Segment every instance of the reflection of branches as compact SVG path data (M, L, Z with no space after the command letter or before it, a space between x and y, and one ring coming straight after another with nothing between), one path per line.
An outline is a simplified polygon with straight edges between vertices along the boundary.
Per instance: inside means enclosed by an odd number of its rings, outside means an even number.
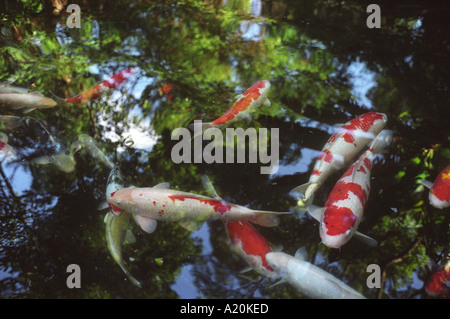
M8 189L11 195L15 198L17 198L15 194L11 184L10 184L8 179L4 172L2 167L0 165L0 174L5 182L6 186Z
M384 286L386 279L387 274L387 270L389 266L403 262L413 251L417 248L421 241L421 240L420 236L419 238L406 253L399 257L395 258L388 262L384 268L381 279L381 283L377 298L380 299L384 290Z

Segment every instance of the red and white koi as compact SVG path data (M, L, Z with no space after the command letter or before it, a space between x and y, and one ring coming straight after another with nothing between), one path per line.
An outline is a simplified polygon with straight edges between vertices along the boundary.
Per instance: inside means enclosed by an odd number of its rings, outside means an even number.
M369 144L384 127L387 121L387 117L385 114L376 112L368 112L348 122L340 127L335 134L332 135L324 146L315 164L308 182L293 189L290 193L298 198L298 194L303 194L303 198L299 198L298 204L298 208L303 209L310 203L315 193L318 189L332 173L345 167L365 146Z
M233 247L237 254L243 258L250 266L253 269L259 273L269 278L274 279L278 278L279 276L272 267L269 266L265 258L267 253L272 252L271 246L267 240L248 222L242 219L241 221L225 222L227 232Z
M281 277L283 282L287 282L298 291L307 297L311 298L326 299L365 299L365 297L355 290L328 272L307 261L306 251L302 248L296 252L295 257L282 252L271 252L266 255L266 259L268 263Z
M450 164L440 172L434 182L434 183L425 180L421 180L422 185L423 185L430 189L429 198L430 204L436 208L441 209L445 208L450 206Z
M267 211L257 211L225 201L217 195L214 198L176 190L169 189L168 183L162 183L153 187L139 188L125 188L118 190L110 195L106 200L111 204L134 215L136 220L143 230L148 231L148 224L152 225L155 220L177 222L182 226L191 231L197 230L202 222L211 219L219 219L224 221L247 220L263 226L270 227L278 225L278 221L277 216L281 214L290 214L288 211L283 213Z
M242 94L238 96L238 100L234 103L230 109L221 116L213 121L208 123L201 123L203 131L207 128L227 125L240 118L250 120L250 113L254 111L258 107L263 104L266 105L270 105L270 101L267 97L270 87L270 82L266 80L257 82L248 89ZM198 125L194 123L190 125L191 129L194 129L194 125Z
M9 159L14 159L18 156L17 155L13 147L8 144L8 137L6 134L2 133L0 133L0 154L2 154L4 155L4 159L8 158Z
M426 293L430 296L435 297L445 297L450 295L450 261L445 266L440 268L434 273L432 275L425 288Z
M65 99L61 99L63 103L76 104L83 104L90 100L96 99L104 92L108 90L117 88L134 73L137 72L137 68L130 68L115 74L94 87L87 90L83 92L76 96L69 98Z
M320 235L323 243L327 246L333 248L339 248L350 240L355 233L368 244L372 246L377 245L376 241L358 232L357 229L360 222L369 196L370 188L370 179L373 161L375 154L382 152L386 145L390 143L392 139L392 132L388 130L383 130L378 135L371 145L369 149L361 155L357 161L348 169L338 181L330 193L326 202L323 208L316 208L311 205L308 208L309 213L320 222Z

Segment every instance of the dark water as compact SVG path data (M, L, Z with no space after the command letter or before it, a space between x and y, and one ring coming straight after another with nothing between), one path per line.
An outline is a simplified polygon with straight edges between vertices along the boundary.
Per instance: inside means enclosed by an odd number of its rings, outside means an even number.
M112 90L81 106L57 107L30 112L26 115L42 121L57 143L56 149L38 122L5 133L18 158L2 162L0 181L0 297L9 298L300 298L304 296L286 284L270 287L274 283L252 271L240 274L246 263L231 249L223 224L219 221L205 222L199 230L191 233L175 223L160 222L154 234L144 233L133 221L130 225L137 241L124 246L123 254L131 273L143 283L142 289L133 286L112 258L106 246L104 213L96 209L104 199L109 167L84 150L74 153L74 169L66 173L53 164L38 165L32 159L68 150L81 133L92 136L110 161L119 165L129 184L144 187L167 181L176 189L205 194L200 177L206 173L223 199L255 209L287 211L297 202L287 194L292 188L306 182L321 148L339 124L371 110L385 113L395 138L385 154L377 158L372 172L371 192L359 230L380 242L374 249L354 239L338 250L321 245L317 222L308 216L282 216L278 228L256 227L270 243L293 255L300 246L308 249L309 261L333 274L368 298L429 298L423 288L435 270L449 260L449 208L440 210L429 205L428 192L418 181L425 178L431 181L450 163L449 96L449 5L443 2L402 1L395 5L388 1L377 1L381 9L381 28L366 27L368 1L252 1L71 1L80 5L81 28L68 28L65 1L10 1L1 4L0 78L2 82L42 92L46 96L72 97L130 66L139 70L120 90ZM235 124L244 127L279 128L279 166L276 174L260 174L261 163L233 164L175 164L170 157L175 141L171 140L172 129L188 126L194 119L213 120L225 112L238 94L260 79L271 81L270 107L261 107L248 125L245 121ZM369 288L366 283L369 264L379 264L381 271L381 288ZM331 176L315 197L315 205L322 205L343 170ZM68 266L75 263L81 270L81 289L67 287ZM22 111L2 106L1 114L23 116ZM167 95L161 91L166 83L174 88Z

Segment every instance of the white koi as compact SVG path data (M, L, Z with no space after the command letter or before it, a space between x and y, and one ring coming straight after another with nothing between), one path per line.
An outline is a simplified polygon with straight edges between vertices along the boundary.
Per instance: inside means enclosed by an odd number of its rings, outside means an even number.
M302 294L309 298L328 299L365 299L365 297L355 290L337 278L321 268L307 261L305 254L300 248L294 256L281 252L271 252L266 255L266 259L269 265L284 279L281 280L288 283Z

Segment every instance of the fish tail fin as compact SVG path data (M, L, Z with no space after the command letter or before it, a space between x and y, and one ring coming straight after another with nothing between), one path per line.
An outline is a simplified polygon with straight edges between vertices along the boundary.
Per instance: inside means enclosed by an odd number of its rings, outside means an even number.
M72 104L68 102L67 103L67 99L62 98L58 96L51 91L49 91L50 93L53 97L53 98L57 103L57 105L64 106L69 106Z
M142 288L142 283L133 276L128 270L123 262L120 262L118 263L122 270L126 275L130 282L137 286L137 287Z
M372 149L373 154L378 154L383 153L385 149L389 146L392 141L393 137L393 132L390 130L385 129L380 132L373 141L368 149Z
M249 221L255 224L266 227L274 227L279 225L279 215L289 214L293 214L290 212L282 212L262 211L254 211L255 215L253 218L249 219Z

